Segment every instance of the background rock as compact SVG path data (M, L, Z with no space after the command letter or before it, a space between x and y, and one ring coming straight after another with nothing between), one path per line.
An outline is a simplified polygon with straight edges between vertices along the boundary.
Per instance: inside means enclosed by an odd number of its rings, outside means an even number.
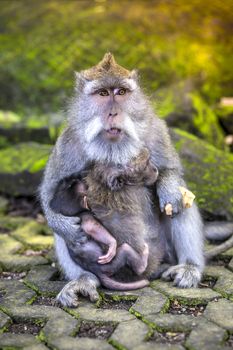
M48 159L49 154L53 146L40 144L33 142L29 143L21 143L7 148L0 151L1 166L0 169L0 192L6 194L16 196L23 195L27 196L36 194L36 191L40 182L43 170Z
M231 219L233 218L233 155L230 153L221 151L204 141L188 133L175 128L172 132L172 137L177 150L180 154L185 171L185 176L189 189L195 193L198 205L203 211L205 215L211 214L220 218Z

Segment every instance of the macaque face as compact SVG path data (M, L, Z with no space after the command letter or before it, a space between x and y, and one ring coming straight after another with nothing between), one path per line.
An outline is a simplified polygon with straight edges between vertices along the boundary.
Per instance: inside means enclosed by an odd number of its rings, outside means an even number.
M117 142L121 140L124 136L127 130L124 126L124 118L127 118L122 109L125 102L129 96L131 92L129 88L123 87L111 87L109 88L101 88L93 92L91 96L92 101L96 105L97 109L102 109L103 113L102 117L103 129L100 133L102 137L110 142Z
M110 161L117 163L121 163L128 162L132 157L137 155L142 145L141 140L141 135L144 129L145 115L142 110L144 103L140 103L142 97L138 86L136 80L129 78L106 77L101 79L90 81L86 81L82 90L82 94L80 94L79 107L82 111L82 122L80 132L80 137L84 137L84 142L86 146L87 154L91 160Z

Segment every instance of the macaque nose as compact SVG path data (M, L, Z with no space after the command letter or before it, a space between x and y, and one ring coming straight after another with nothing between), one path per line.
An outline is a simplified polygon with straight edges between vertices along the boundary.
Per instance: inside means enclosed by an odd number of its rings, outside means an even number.
M109 116L109 117L113 117L112 118L117 116L118 115L117 108L114 104L110 107Z
M110 112L109 115L109 117L113 117L117 116L118 113L116 112Z

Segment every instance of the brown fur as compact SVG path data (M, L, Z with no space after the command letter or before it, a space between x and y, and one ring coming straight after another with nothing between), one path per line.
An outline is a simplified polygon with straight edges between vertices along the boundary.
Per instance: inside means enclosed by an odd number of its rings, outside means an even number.
M113 76L111 75L122 77L122 76L126 78L130 77L130 71L124 68L117 64L115 60L113 55L110 53L106 53L103 58L98 64L91 68L82 72L84 77L89 80L93 80L101 78L106 75Z

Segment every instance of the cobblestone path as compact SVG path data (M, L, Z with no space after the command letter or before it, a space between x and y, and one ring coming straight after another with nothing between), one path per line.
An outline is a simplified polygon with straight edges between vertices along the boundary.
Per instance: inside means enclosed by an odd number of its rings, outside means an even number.
M107 350L114 349L127 350L170 349L179 350L184 349L199 350L230 349L233 345L233 248L220 257L211 265L206 267L203 280L198 289L183 290L172 287L172 284L158 280L151 283L150 287L138 291L128 292L113 292L105 290L100 290L100 300L95 305L81 297L79 307L75 309L61 308L55 302L55 297L65 283L62 278L56 265L52 248L53 239L46 226L30 219L0 217L0 349L17 349L40 350L46 349L71 350Z

